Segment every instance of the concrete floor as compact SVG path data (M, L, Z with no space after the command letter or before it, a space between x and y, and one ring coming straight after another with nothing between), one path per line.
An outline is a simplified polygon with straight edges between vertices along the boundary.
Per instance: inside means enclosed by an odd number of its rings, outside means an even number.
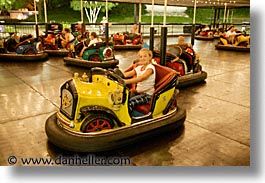
M250 53L245 53L215 50L214 46L218 41L203 41L195 40L194 49L199 53L202 66L208 74L207 83L181 89L177 102L187 110L187 118L184 126L175 132L161 135L111 152L96 154L96 156L123 156L130 157L132 164L137 166L148 165L193 166L250 166ZM47 61L32 63L9 63L4 61L0 61L0 165L9 165L8 160L9 156L16 156L17 160L16 165L21 166L23 161L19 158L55 158L59 156L70 156L77 155L82 157L89 154L68 152L57 147L48 142L44 127L47 117L59 109L59 87L65 81L71 78L74 72L83 73L87 69L64 65L63 58L51 58ZM114 55L121 61L119 66L122 71L129 66L135 58L137 51L118 51ZM173 43L177 38L169 38L168 43ZM185 39L189 41L189 36Z

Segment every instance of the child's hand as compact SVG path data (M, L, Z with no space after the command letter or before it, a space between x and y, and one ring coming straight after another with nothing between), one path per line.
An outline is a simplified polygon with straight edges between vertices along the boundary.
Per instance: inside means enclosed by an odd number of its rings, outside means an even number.
M173 63L179 60L179 57L177 57L170 62Z

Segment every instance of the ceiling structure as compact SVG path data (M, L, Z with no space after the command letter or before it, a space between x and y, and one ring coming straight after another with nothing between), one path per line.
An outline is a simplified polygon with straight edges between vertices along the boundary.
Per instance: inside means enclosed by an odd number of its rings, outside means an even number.
M196 5L198 7L224 7L226 2L227 7L250 7L250 0L197 0ZM167 5L170 6L189 7L194 7L194 0L167 0ZM152 4L152 0L108 0L109 2L126 3L138 3L140 2L144 4ZM164 0L154 0L155 5L164 5ZM106 1L104 0L96 0L99 1Z

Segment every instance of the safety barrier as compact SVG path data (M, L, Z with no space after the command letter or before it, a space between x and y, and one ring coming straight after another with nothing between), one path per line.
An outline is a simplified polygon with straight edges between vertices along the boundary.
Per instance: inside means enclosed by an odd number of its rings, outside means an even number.
M17 32L21 34L21 35L28 34L32 34L36 35L35 26L36 26L35 22L19 22L9 23L2 21L0 21L0 33L12 33ZM167 25L166 23L167 31L168 35L185 34L186 34L190 35L191 33L192 24L188 23L168 23ZM115 22L109 24L109 33L110 35L115 33L122 32L130 31L133 25L133 23L115 23ZM84 23L85 29L86 31L90 32L94 31L98 33L99 33L101 24L99 23ZM150 23L144 23L144 22L140 24L142 34L146 36L149 35L151 26ZM160 35L161 29L162 26L163 28L163 24L157 23L153 24L155 31L155 35ZM236 24L232 24L239 30L243 29L242 28L247 26L250 27L250 23L242 22L244 23ZM44 23L38 23L38 26L41 31L45 33L46 31L46 24ZM76 23L63 23L63 28L67 27L71 29L71 24L78 24ZM203 25L200 24L196 24L196 28L197 28Z

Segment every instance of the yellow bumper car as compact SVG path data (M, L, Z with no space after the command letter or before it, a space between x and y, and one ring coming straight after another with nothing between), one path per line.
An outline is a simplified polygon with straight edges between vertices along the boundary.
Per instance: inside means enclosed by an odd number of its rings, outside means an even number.
M73 78L67 81L61 86L60 91L61 104L59 111L50 116L46 121L45 130L50 142L64 149L77 152L99 152L111 150L136 142L151 135L158 134L176 129L184 123L186 116L186 111L178 106L176 97L178 92L176 88L178 80L177 72L169 68L155 64L156 71L156 82L155 91L152 97L151 103L136 107L137 112L142 116L133 116L128 109L128 103L130 96L130 90L125 84L120 76L113 70L106 70L102 68L92 68L90 73L84 74L80 78L76 72Z

